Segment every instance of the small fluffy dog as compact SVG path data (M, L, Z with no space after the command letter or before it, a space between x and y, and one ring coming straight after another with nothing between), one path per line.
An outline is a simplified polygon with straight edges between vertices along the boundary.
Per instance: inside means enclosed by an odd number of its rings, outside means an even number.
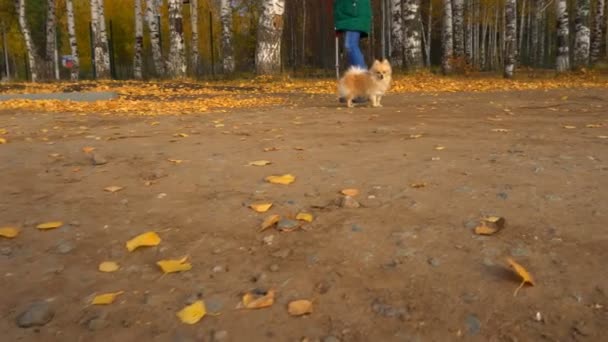
M371 68L367 70L357 67L352 67L347 70L339 82L338 88L339 96L345 98L348 107L353 107L353 99L357 97L370 98L373 107L381 107L380 101L382 96L388 91L391 81L392 69L389 61L385 59L381 61L375 60Z

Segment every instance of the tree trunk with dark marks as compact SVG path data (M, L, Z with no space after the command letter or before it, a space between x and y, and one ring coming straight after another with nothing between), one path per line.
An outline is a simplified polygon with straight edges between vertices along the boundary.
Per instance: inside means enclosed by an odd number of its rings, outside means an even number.
M257 35L257 42L255 60L256 73L260 75L273 74L279 73L281 69L281 38L284 25L284 21L283 17L285 0L263 0L262 11L259 19Z
M452 0L443 0L443 19L441 40L442 44L442 72L445 74L450 74L452 71L453 45L453 32L452 25L453 21L452 14Z

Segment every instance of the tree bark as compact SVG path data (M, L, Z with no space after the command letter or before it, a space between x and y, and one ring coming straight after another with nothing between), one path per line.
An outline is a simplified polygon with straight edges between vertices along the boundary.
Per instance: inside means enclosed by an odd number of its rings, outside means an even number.
M602 38L602 25L604 21L604 14L605 0L597 0L597 4L594 23L593 29L593 33L591 38L591 42L590 59L591 64L595 64L599 60L601 52ZM608 50L608 46L606 46L607 52ZM608 31L607 34L608 37Z
M70 70L70 76L72 81L77 81L79 78L79 54L76 37L75 22L73 4L73 0L66 0L67 23L68 29L68 34L69 42L71 53L73 60L73 64Z
M190 8L191 30L191 54L190 58L191 62L191 73L197 76L199 69L200 58L199 53L199 44L198 21L198 0L190 0Z
M134 9L135 31L134 54L133 69L134 67L134 79L142 79L142 61L143 39L143 29L142 6L142 0L134 0Z
M28 59L28 63L30 71L30 77L32 82L37 82L38 79L36 55L36 50L26 18L25 4L25 0L15 0L15 6L17 10L18 14L18 20L21 31L23 35Z
M465 53L464 42L464 0L452 0L453 29L454 56L458 58L464 57Z
M575 22L575 39L573 59L574 59L574 67L579 68L587 66L589 62L590 48L590 30L588 25L589 17L589 0L577 0L577 12Z
M452 0L443 0L444 9L443 14L442 37L442 70L444 74L450 74L452 71L453 43L452 34L453 36L452 24L453 20L452 15Z
M516 24L517 20L516 4L516 0L505 0L505 13L506 29L504 37L505 46L504 57L504 77L509 79L513 77L516 60L517 50Z
M167 67L169 75L174 78L181 78L186 76L187 69L186 64L185 46L183 28L182 5L182 0L169 0L168 2L170 43L170 48Z
M255 59L256 73L262 75L279 73L281 68L281 38L284 25L283 17L285 0L263 0L262 11L259 19L257 35L257 42Z
M465 52L466 60L468 64L472 64L473 60L473 21L475 17L475 13L472 0L467 0L466 5L466 16L465 27L466 25L465 34Z
M221 40L223 64L223 71L226 73L233 73L235 69L234 51L233 47L232 26L232 9L230 0L221 0L221 6L220 13L222 28L222 36Z
M391 31L390 35L391 39L391 51L390 58L391 62L394 67L400 67L403 65L404 57L404 51L403 47L404 37L403 21L402 12L402 0L391 0L390 4L391 8Z
M57 59L56 49L57 51L57 40L56 42L57 34L56 5L55 0L47 0L46 25L45 24L46 34L45 63L45 76L49 79L53 78L53 74L55 74L55 78L58 79Z
M160 77L164 76L165 72L165 68L163 60L163 55L161 45L160 28L158 19L160 12L159 10L160 4L159 0L146 0L146 19L150 36L150 42L152 50L153 60L155 71L157 76Z
M557 72L564 72L570 69L569 55L569 28L568 23L567 0L556 0L557 22L557 43L556 64L556 68Z
M109 48L106 31L105 18L104 0L90 0L91 8L91 25L93 30L94 50L94 54L95 66L97 78L103 79L110 78L110 65Z
M404 46L406 67L410 70L415 70L420 68L423 62L422 55L422 48L420 24L420 0L404 0L403 5L403 22L405 33L405 42Z

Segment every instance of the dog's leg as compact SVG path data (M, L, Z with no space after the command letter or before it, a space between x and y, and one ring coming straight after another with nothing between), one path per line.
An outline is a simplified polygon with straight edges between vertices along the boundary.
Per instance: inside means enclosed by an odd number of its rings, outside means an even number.
M382 107L381 102L380 104L382 96L381 95L377 95L376 97L377 101L377 107Z
M376 95L371 95L372 105L372 107L378 107L379 105L379 103L378 98L380 98Z
M352 108L353 106L353 97L352 95L348 95L346 98L346 101L347 107Z

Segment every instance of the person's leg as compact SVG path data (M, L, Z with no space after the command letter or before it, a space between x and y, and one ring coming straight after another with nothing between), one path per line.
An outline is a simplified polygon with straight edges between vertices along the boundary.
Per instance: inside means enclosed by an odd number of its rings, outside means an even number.
M364 58L359 46L360 36L360 32L356 31L345 31L344 46L346 53L349 66L356 66L365 69L367 69Z

